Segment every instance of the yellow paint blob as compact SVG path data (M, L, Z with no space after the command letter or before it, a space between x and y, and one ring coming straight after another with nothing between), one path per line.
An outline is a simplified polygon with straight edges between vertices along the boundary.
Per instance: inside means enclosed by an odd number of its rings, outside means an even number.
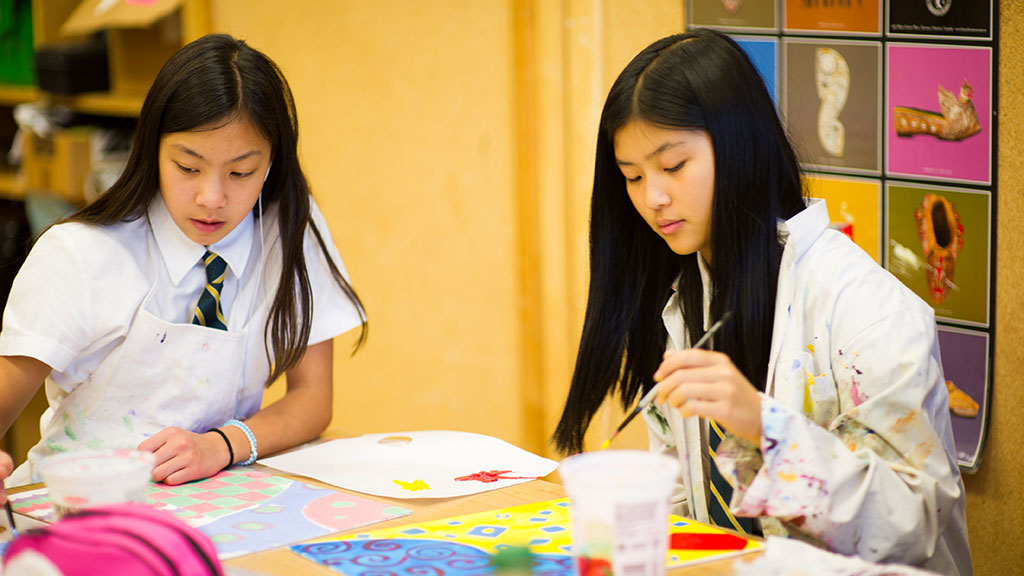
M815 382L813 375L807 370L807 380L804 391L803 411L807 416L813 415L814 403L810 388Z
M793 473L789 473L779 472L778 477L782 480L786 482L792 482L797 480L797 474Z
M813 344L809 344L808 346L807 344L807 349L813 354L815 350Z
M405 482L398 480L393 480L394 483L400 487L406 490L412 491L431 490L430 486L421 479L418 479L412 482Z

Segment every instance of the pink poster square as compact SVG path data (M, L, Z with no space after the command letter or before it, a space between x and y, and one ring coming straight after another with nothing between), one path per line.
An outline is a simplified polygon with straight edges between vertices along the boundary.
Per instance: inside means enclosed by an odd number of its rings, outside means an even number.
M890 175L902 175L940 180L965 181L987 184L991 183L991 117L992 113L991 52L989 48L896 44L889 44L887 48L888 90L886 96L886 172ZM966 137L945 139L926 133L901 136L897 134L894 111L897 107L942 116L939 93L940 86L949 91L960 103L954 113L965 113L973 105L980 130Z

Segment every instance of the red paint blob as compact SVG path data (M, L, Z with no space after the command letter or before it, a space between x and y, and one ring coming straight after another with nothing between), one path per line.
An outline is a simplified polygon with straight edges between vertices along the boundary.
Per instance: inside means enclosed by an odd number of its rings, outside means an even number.
M747 540L741 537L726 533L675 533L670 535L670 549L683 550L740 550L746 548Z
M537 479L540 477L527 477L505 476L513 471L508 470L501 471L495 470L491 470L489 471L483 471L468 475L454 478L457 481L478 481L486 483L492 483L499 480L512 479Z

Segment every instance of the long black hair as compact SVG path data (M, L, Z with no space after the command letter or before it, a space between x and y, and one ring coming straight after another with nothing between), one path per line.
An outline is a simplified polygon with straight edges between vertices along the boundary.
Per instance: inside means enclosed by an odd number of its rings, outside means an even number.
M297 155L298 127L296 111L290 88L280 69L267 56L231 36L220 34L201 37L176 52L163 66L144 100L127 166L115 184L99 198L67 219L94 225L107 225L142 218L159 189L158 151L162 134L201 130L226 124L237 117L250 121L271 145L272 166L262 188L262 201L268 206L277 205L282 252L282 271L264 331L272 346L266 350L272 368L267 385L299 363L306 349L312 321L312 293L302 247L307 225L313 232L336 280L361 315L362 329L355 350L365 342L368 326L361 300L330 257L320 232L311 219L310 190Z
M624 177L616 163L613 137L630 121L641 121L668 129L701 130L709 134L714 154L714 185L710 234L712 295L710 313L713 319L730 310L734 316L716 335L714 348L726 353L752 384L764 391L782 246L777 229L777 220L790 218L804 208L799 166L761 77L739 46L725 35L712 30L698 29L653 42L628 64L613 84L603 109L598 132L590 227L590 286L582 336L568 398L553 440L562 453L581 451L587 426L606 397L617 392L624 409L653 386L653 376L665 349L666 333L660 316L675 279L690 342L696 341L703 331L703 292L696 254L676 255L640 216L627 195Z

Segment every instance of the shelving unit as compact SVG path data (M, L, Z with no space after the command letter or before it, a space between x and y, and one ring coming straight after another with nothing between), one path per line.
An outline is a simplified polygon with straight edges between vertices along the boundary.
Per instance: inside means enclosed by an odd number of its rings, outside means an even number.
M20 86L0 84L0 107L11 107L21 103L36 102L53 105L60 104L80 113L102 116L135 118L139 113L148 87L166 59L183 45L210 32L210 17L209 0L162 0L179 6L168 18L146 28L117 28L108 31L111 92L86 93L70 96L47 93L33 86ZM34 46L38 46L58 41L73 40L60 34L60 30L81 0L32 0ZM25 187L24 178L16 173L0 168L0 197L21 199L24 195ZM168 31L177 32L177 41L167 41Z
M51 105L61 104L79 113L97 116L132 118L138 116L146 93L163 63L183 45L211 31L209 0L155 0L173 9L172 13L146 28L114 28L107 31L111 91L101 93L87 93L70 96L49 93L32 86L19 86L0 84L0 114L10 114L10 110L18 104L36 102ZM62 36L59 31L79 3L89 0L32 0L33 42L35 46L74 39ZM41 388L3 438L0 448L7 450L17 462L24 461L27 450L39 439L38 420L47 404ZM0 200L22 200L30 190L24 171L7 168L5 162L0 162ZM9 140L13 134L7 133L4 137ZM7 150L0 150L0 155L6 154Z

